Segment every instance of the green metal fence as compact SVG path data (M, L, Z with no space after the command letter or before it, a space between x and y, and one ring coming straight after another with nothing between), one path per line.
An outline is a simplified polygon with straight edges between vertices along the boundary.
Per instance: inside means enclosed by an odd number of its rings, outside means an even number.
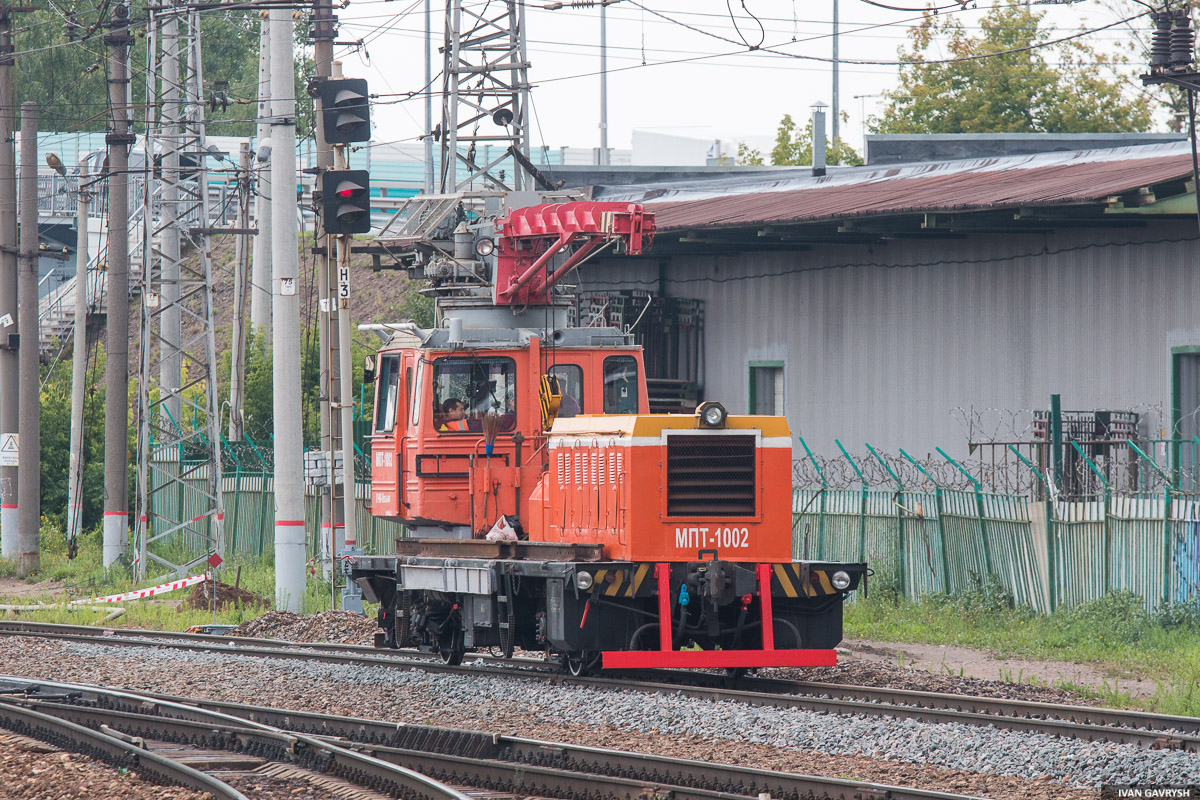
M1128 590L1141 596L1150 610L1169 602L1200 603L1200 499L1172 487L1170 474L1134 446L1161 484L1155 491L1117 492L1106 482L1101 470L1080 451L1080 456L1099 479L1103 492L1066 498L1051 486L1041 500L1036 492L1013 494L986 491L978 477L938 448L940 472L929 459L921 461L900 450L900 457L883 456L867 444L868 457L855 459L839 441L840 460L844 462L840 483L854 488L831 488L831 460L819 461L801 439L807 457L798 470L812 485L802 485L794 491L795 553L796 558L867 561L877 576L910 599L933 593L958 594L990 576L1009 590L1015 601L1043 612L1082 604L1114 590ZM1042 473L1017 453L1040 484L1048 485ZM956 486L945 486L947 475L959 477ZM869 459L877 465L873 472L865 469Z
M273 552L274 495L273 476L270 472L234 470L223 475L223 499L225 510L226 553L256 557ZM371 554L395 553L394 539L402 535L403 527L397 523L379 519L369 514L364 501L369 497L370 483L359 482L356 488L356 519L360 545ZM207 508L207 498L189 486L180 485L178 489L155 493L156 512L170 519L193 519ZM319 552L319 497L310 491L306 496L305 520L309 538L309 555ZM182 532L183 544L189 547L202 547L204 542L201 537ZM207 478L198 473L188 480L200 486ZM170 547L171 541L165 541L159 546Z

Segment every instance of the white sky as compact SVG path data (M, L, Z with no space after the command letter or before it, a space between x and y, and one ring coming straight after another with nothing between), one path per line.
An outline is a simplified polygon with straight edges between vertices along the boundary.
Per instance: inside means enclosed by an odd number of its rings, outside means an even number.
M770 140L783 113L804 119L815 101L831 102L831 64L758 52L754 53L646 12L626 0L608 8L608 49L609 147L629 149L633 128L673 129L686 136L692 128L698 138L742 139L760 145ZM544 10L542 0L528 0L527 21L534 118L530 144L590 148L599 145L599 8ZM424 0L355 0L339 13L342 40L367 39L366 57L347 46L335 49L347 76L368 78L372 93L418 92L424 85ZM830 58L833 0L745 0L745 7L763 21L766 45L790 53ZM840 59L893 60L919 13L884 10L858 0L840 0ZM896 67L842 64L840 106L850 117L841 134L850 145L861 150L864 116L880 112L880 93L896 85ZM740 42L724 0L638 0L648 8L699 29ZM1128 17L1140 8L1127 0L1088 0L1067 6L1042 6L1061 35ZM408 141L423 132L424 99L416 98L399 103L376 102L372 109L376 141ZM1088 36L1086 40L1106 49L1131 38L1127 25ZM739 0L730 0L742 33L754 44L762 34ZM979 3L980 8L953 12L968 28L976 29L990 3ZM440 46L444 2L433 0L434 47ZM918 7L918 0L882 0L890 5ZM698 56L717 56L674 64L661 62ZM440 119L440 98L435 98L434 121ZM440 71L440 55L434 52L434 75ZM1133 23L1145 31L1150 22L1143 18Z

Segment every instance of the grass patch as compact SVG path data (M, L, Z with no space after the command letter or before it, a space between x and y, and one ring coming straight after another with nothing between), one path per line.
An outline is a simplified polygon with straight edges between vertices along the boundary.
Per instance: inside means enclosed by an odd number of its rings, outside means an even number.
M43 517L40 539L41 567L35 575L25 579L29 585L51 580L62 585L63 594L40 593L0 598L3 604L26 605L120 593L135 588L128 562L118 562L110 571L102 568L102 534L99 527L79 534L77 558L68 558L65 536L54 520ZM213 612L183 606L180 602L189 590L180 590L158 599L136 600L119 604L127 613L109 623L102 622L112 607L81 608L51 607L34 611L7 612L8 616L42 622L107 625L160 630L181 630L191 625L214 622ZM275 579L273 560L269 558L250 558L234 555L217 570L217 578L232 585L236 580L241 588L266 598L269 607L273 606ZM310 573L302 603L303 613L316 613L331 609L330 582L322 580L319 571L315 577ZM258 617L266 608L234 606L218 609L214 620L219 623L236 624ZM0 558L0 577L16 577L16 568L12 561ZM156 578L140 583L147 587L158 582Z
M1065 661L1093 665L1114 678L1100 686L1084 687L1059 682L1060 688L1071 689L1113 705L1143 707L1164 713L1200 716L1200 608L1194 605L1172 605L1147 613L1139 596L1121 590L1073 609L1060 610L1051 615L1041 615L1014 603L1010 594L994 580L986 581L975 578L973 588L957 596L931 595L916 601L903 599L890 592L845 606L845 630L847 637L967 647L989 651L997 657ZM1152 699L1134 698L1120 688L1121 678L1140 677L1157 681L1159 686ZM1025 679L1024 674L1009 676L1012 680Z

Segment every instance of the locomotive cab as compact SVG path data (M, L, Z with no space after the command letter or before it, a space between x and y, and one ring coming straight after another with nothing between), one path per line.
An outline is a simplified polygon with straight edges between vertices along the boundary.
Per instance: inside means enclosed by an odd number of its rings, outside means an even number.
M547 467L540 389L542 375L554 376L562 396L557 416L563 419L587 414L629 414L649 412L641 353L619 330L603 328L565 328L552 333L550 346L543 345L540 332L523 329L464 329L453 342L448 329L423 330L412 328L395 333L378 354L372 450L371 514L407 524L411 537L471 539L482 535L503 516L520 531L525 522L525 497Z

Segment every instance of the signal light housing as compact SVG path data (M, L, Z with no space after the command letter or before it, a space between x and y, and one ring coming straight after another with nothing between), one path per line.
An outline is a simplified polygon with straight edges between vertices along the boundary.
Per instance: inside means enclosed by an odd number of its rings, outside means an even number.
M342 235L369 232L371 227L370 210L369 173L364 170L332 170L324 172L321 176L322 218L325 233L329 235Z
M321 102L324 141L331 144L340 144L369 141L371 133L369 103L367 81L363 79L329 79L320 84L318 95Z

